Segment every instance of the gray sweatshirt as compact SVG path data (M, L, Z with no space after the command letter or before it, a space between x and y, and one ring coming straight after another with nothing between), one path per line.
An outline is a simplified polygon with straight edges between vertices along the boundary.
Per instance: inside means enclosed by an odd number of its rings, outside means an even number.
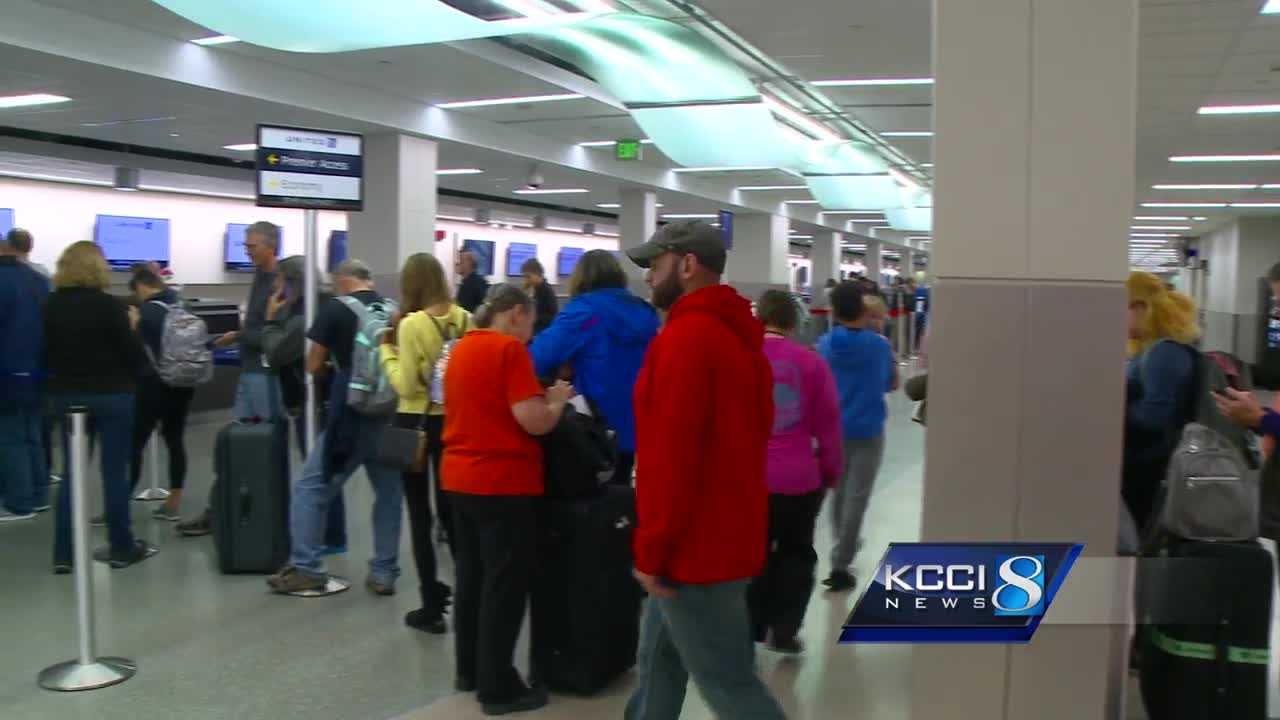
M255 273L251 288L246 313L239 336L242 372L266 372L262 362L262 332L265 322L265 312L272 291L276 273L259 270Z

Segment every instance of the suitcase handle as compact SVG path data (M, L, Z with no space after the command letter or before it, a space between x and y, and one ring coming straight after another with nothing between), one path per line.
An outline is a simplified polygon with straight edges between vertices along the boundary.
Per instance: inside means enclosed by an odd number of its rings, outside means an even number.
M252 496L247 487L242 485L239 493L238 524L246 525L252 513Z

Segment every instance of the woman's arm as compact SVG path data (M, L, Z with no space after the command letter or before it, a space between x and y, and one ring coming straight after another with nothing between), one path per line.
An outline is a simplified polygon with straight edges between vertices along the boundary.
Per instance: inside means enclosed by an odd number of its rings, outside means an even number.
M818 457L821 476L825 487L832 488L836 486L843 471L843 453L842 428L838 394L832 371L825 361L815 355L811 396L809 405L812 416L812 433L818 444Z
M572 386L563 381L559 381L548 390L546 396L533 397L513 404L511 407L514 417L524 430L534 436L541 436L550 432L556 427L573 392Z
M434 328L428 330L424 325L431 323L423 313L414 313L404 318L400 323L396 335L399 345L388 344L384 343L381 347L381 362L385 374L401 398L415 397L426 393L424 371L429 358L426 347L427 332L435 332Z
M536 336L531 345L529 351L532 356L535 370L538 377L553 377L560 367L570 362L576 353L581 349L590 333L589 323L597 321L571 304L552 321L551 325Z

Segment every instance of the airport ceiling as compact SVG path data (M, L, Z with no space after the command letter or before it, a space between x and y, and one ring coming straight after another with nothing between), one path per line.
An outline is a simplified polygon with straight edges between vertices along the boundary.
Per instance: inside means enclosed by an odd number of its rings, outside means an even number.
M1160 184L1280 184L1280 163L1218 164L1170 163L1170 155L1280 153L1280 126L1275 115L1197 116L1199 106L1280 103L1280 15L1259 15L1263 0L1142 0L1140 39L1137 202L1280 202L1280 190L1154 190ZM328 111L202 87L145 71L97 65L83 52L0 43L0 93L49 92L71 96L74 103L0 111L0 125L245 160L250 154L223 149L227 145L252 142L255 122L266 121L374 132L387 129L357 107L330 101ZM314 76L333 84L336 95L353 88L417 106L467 99L582 93L583 99L450 110L456 124L472 121L561 148L578 143L642 136L629 115L591 83L538 61L512 62L510 49L486 40L319 55L289 53L238 43L203 49ZM733 32L772 67L806 82L853 78L926 78L931 76L931 0L861 0L821 3L820 11L791 13L782 24L775 0L700 0L695 6ZM852 118L877 131L916 164L931 163L932 127L932 93L929 84L887 87L822 87L818 89ZM13 6L57 9L68 36L120 26L170 40L186 41L212 34L148 0L11 0ZM508 198L524 184L534 161L503 149L443 139L440 167L483 168L484 174L441 177L441 187ZM609 158L608 147L571 150L590 156L586 163L539 162L548 187L585 187L590 193L537 198L586 210L617 202L620 189L644 183ZM664 213L714 212L718 207L708 196L740 186L802 184L783 172L768 171L689 178L684 186L658 189ZM1206 216L1193 235L1252 209L1149 209L1138 207L1134 214ZM772 203L809 198L803 189L752 194L751 200ZM668 17L688 22L685 4L659 0L640 0L650 12L669 6ZM797 230L811 229L820 218L795 205L787 206ZM663 171L673 165L650 145L640 169ZM716 192L679 192L682 187Z

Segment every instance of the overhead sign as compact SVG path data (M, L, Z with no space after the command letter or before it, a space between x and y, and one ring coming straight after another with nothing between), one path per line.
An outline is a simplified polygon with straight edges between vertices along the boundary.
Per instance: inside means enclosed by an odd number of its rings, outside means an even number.
M257 135L257 202L258 206L355 211L363 210L363 136L356 134L279 126L259 125Z

